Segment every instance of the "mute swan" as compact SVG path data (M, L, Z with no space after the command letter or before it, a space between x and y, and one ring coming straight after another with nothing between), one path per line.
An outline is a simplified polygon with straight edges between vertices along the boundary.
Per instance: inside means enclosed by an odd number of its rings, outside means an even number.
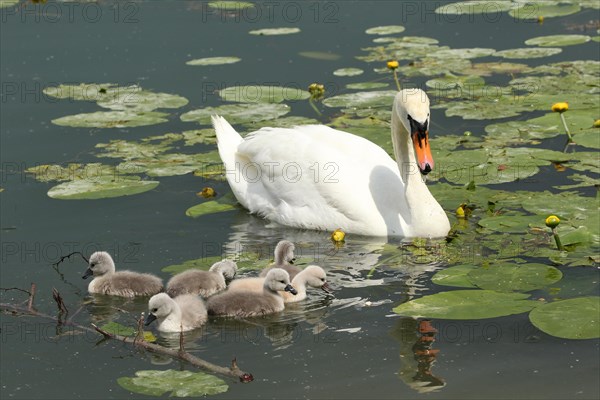
M203 301L198 297L194 295L188 294L181 295L174 298L169 297L166 293L159 293L150 298L148 305L149 312L145 321L146 326L155 320L159 320L157 330L165 332L173 332L188 331L202 326L207 321L207 312Z
M278 291L287 291L293 294L297 293L295 289L291 286L288 273L284 269L274 268L266 275L263 285L263 290L261 293L248 290L230 291L229 290L211 297L207 301L208 315L216 315L242 317L248 317L266 315L284 310L284 300Z
M293 128L263 128L242 138L222 116L213 116L212 121L217 137L219 154L226 167L227 179L238 202L251 212L283 225L301 228L332 231L340 227L344 232L371 236L444 237L451 227L447 215L429 191L422 178L433 169L433 160L429 145L428 129L430 120L429 99L425 92L419 89L404 89L396 95L392 109L391 129L395 161L382 148L363 138L322 125L297 126Z
M230 260L223 260L212 265L208 271L193 269L184 271L172 277L167 284L166 292L172 297L184 294L191 294L200 295L205 298L223 290L226 288L226 279L233 279L237 271L237 267L236 263Z
M310 265L296 275L291 284L297 292L297 294L293 295L287 292L280 292L283 297L285 303L296 302L306 299L306 286L320 288L326 292L329 292L329 287L326 278L326 273L321 267L314 265ZM250 291L259 292L261 291L264 283L264 278L256 277L237 279L231 282L228 288L229 291L250 290Z
M82 277L84 279L92 275L94 277L88 286L89 293L95 293L119 296L123 297L150 296L158 293L163 290L163 284L161 279L151 274L128 271L123 271L115 272L115 265L113 260L108 252L99 251L92 254L89 259L89 266Z
M289 275L291 281L298 273L302 271L300 267L292 265L295 259L294 254L295 247L293 243L285 240L281 240L276 246L274 253L274 265L273 265L262 270L259 275L261 277L265 277L269 271L274 268L280 268L285 270Z

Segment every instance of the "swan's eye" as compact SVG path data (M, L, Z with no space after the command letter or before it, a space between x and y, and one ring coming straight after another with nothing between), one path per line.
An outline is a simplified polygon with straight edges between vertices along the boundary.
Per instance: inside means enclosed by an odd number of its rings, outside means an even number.
M97 265L95 264L97 263L93 262L91 264L90 262L90 267L93 268Z
M157 308L153 308L152 311L153 313L157 312L158 309Z
M285 281L281 280L279 282L283 284L285 284Z

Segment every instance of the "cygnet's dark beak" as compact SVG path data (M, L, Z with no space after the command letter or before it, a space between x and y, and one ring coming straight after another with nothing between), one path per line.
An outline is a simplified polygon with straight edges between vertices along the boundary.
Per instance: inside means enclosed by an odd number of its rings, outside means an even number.
M83 276L82 275L82 279L87 279L88 277L93 275L93 272L91 268L88 268L85 272Z
M146 326L150 325L153 321L157 319L157 318L154 314L150 313L149 313L145 319L144 324Z
M288 284L285 288L284 290L289 292L293 294L294 295L298 294L297 293L296 289L292 288L294 287L290 285L292 284Z
M321 289L327 293L331 293L331 289L327 282L325 282L321 287Z

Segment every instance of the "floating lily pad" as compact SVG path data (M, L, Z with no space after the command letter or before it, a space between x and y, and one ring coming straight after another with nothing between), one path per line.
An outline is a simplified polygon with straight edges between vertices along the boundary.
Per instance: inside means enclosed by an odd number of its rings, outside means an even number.
M454 290L430 295L406 302L394 308L393 311L398 314L418 318L434 318L459 320L492 318L526 312L539 305L537 301L527 300L530 295L521 293L502 293L489 290Z
M98 157L117 158L125 160L143 159L156 157L172 148L173 143L182 139L178 136L172 139L169 138L153 139L146 138L139 141L113 140L108 143L100 143L96 145L96 147L104 150L96 156Z
M585 43L591 40L590 36L586 35L577 35L573 34L571 35L559 35L541 36L526 40L525 43L527 45L531 45L545 47L550 47L555 46L559 47L575 45Z
M509 49L495 52L493 56L501 57L509 59L529 59L547 57L558 54L562 52L562 48L545 47L540 48L525 48Z
M497 0L493 1L485 0L477 0L473 1L464 1L447 4L436 8L435 13L445 15L468 15L481 14L495 18L497 13L504 12L509 10L515 6L513 2L506 0Z
M465 75L489 76L493 74L515 74L529 71L531 69L528 65L520 63L500 62L490 62L486 63L478 63L474 64L468 69L462 72Z
M119 170L126 171L133 171L137 173L145 172L147 176L158 177L184 175L201 169L206 166L220 161L217 150L207 153L185 154L176 153L166 154L153 158L146 158L134 159L118 165Z
M108 198L133 195L143 193L153 189L159 185L158 181L141 180L138 176L126 176L118 175L116 176L105 176L95 177L91 179L81 179L65 182L51 188L48 192L48 196L55 199L70 200L95 199Z
M366 92L348 93L328 98L323 101L323 104L329 107L358 107L362 108L373 107L386 107L390 108L397 91L387 90L389 91L372 91Z
M565 16L577 13L581 9L579 5L565 2L535 2L527 2L509 11L509 15L517 19L532 19L537 20L539 16L546 18Z
M195 66L207 66L220 65L231 64L236 63L241 61L241 58L235 57L210 57L206 58L194 59L186 62L186 65Z
M186 270L193 269L208 270L213 264L226 258L235 261L239 270L250 269L260 269L264 266L258 262L260 255L254 252L244 252L240 254L224 256L216 256L199 258L199 259L188 260L180 264L175 264L167 266L160 270L174 275Z
M131 327L125 326L115 322L110 322L101 326L101 329L109 333L124 336L131 336L135 334L136 330Z
M559 185L554 187L561 190L567 190L582 187L600 187L600 179L592 178L586 175L578 174L574 174L567 177L573 181L580 182L570 185Z
M288 28L282 27L284 28L268 28L256 30L249 31L249 34L256 35L272 36L281 35L286 35L298 33L301 31L299 28Z
M431 53L430 56L436 58L449 59L453 58L468 59L483 57L493 55L496 51L495 49L487 48L464 48L460 49L442 49L438 51Z
M184 140L185 140L185 146L192 146L198 144L216 144L216 134L214 129L201 129L199 130L190 130L181 132Z
M562 273L554 267L541 264L528 263L520 265L509 263L504 263L485 267L481 267L468 272L467 276L470 281L479 288L503 292L520 291L525 292L545 287L559 281L562 277Z
M251 8L255 6L254 3L247 2L243 1L229 1L226 0L222 1L214 1L208 2L208 7L226 11L234 11L243 9L247 8Z
M193 218L197 218L205 215L218 213L228 211L235 210L237 207L237 201L233 195L231 193L218 199L204 202L195 206L191 207L186 210L186 215Z
M82 83L80 84L63 84L56 86L47 87L43 89L43 94L59 99L70 99L80 101L99 101L109 99L119 94L125 95L134 93L142 88L136 85L122 86L112 83Z
M457 265L437 272L431 279L433 283L444 286L448 286L468 288L477 288L469 279L467 275L470 272L475 269L475 265Z
M67 116L52 120L52 123L61 126L95 128L126 128L152 125L167 122L166 118L168 114L160 112L146 112L124 111L98 111L100 112L78 114Z
M404 32L405 31L405 27L398 25L390 25L388 26L383 26L373 27L366 30L365 33L372 35L386 35Z
M231 124L240 123L244 123L268 120L272 120L287 114L290 110L289 106L284 104L270 103L241 103L239 104L230 104L217 107L209 107L195 110L182 114L180 118L183 121L194 121L206 125L210 124L210 117L213 115L219 115L225 117Z
M121 92L116 94L109 99L104 100L100 100L96 103L102 107L117 111L123 111L146 112L161 108L179 108L189 103L186 98L176 95L164 93L157 93L143 90L139 90L130 92Z
M358 83L354 83L348 84L347 83L346 88L356 90L367 90L384 88L389 87L389 83L379 82L360 82Z
M310 98L310 93L302 89L291 87L253 85L246 86L236 86L223 89L218 92L220 97L224 100L233 102L250 103L280 103L284 101L291 101L304 100Z
M226 392L228 389L226 382L212 375L207 374L203 372L198 372L167 370L162 371L154 370L143 370L135 372L135 377L122 377L117 379L118 384L124 389L134 393L157 397L167 393L172 397L201 397L209 395L214 395Z
M357 68L342 68L334 71L333 74L337 76L355 76L363 74L365 72L361 69Z
M328 61L335 61L340 59L341 55L329 52L309 51L303 51L298 53L301 56L307 58Z
M516 215L499 215L495 216L483 217L478 223L481 227L499 232L514 233L525 233L530 227L544 227L544 221L537 215L532 216Z
M592 339L600 337L600 297L594 296L582 297L548 303L540 306L532 311L528 316L533 325L542 331L550 335L567 339Z
M35 179L41 182L60 182L69 181L77 179L91 179L95 177L108 176L113 176L117 174L115 167L99 163L89 163L87 164L71 163L66 166L56 165L50 165L46 164L40 165L26 169L25 172L33 175Z
M402 36L400 37L380 37L373 39L373 43L390 43L389 48L392 48L396 46L403 47L409 47L427 45L432 45L437 44L440 42L436 39L428 37L412 36Z
M7 8L15 5L19 3L20 0L0 0L0 9L5 8Z
M471 91L480 86L483 86L485 83L484 79L479 76L460 76L449 74L448 75L428 80L426 86L435 90L436 94L443 96L445 92L454 91L461 96L467 91Z

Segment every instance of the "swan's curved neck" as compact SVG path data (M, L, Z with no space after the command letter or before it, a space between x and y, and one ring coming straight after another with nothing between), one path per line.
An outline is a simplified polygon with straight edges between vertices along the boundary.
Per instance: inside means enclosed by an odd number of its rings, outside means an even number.
M392 112L391 129L391 134L395 158L399 169L400 175L407 191L410 186L411 191L415 191L415 187L421 187L425 185L419 170L414 150L412 146L412 141L409 134L400 120L395 106Z

